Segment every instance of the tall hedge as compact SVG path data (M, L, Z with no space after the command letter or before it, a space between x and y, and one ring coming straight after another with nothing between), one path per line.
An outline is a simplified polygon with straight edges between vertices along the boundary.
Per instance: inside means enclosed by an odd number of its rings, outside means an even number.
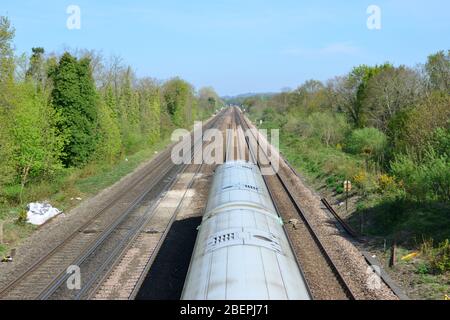
M67 137L67 141L64 147L63 152L62 160L65 166L81 166L89 161L94 153L98 138L97 126L98 108L98 99L90 65L90 60L85 58L78 60L67 52L61 58L57 66L50 71L50 76L53 80L52 101L53 105L62 114L62 119L59 124L60 128Z

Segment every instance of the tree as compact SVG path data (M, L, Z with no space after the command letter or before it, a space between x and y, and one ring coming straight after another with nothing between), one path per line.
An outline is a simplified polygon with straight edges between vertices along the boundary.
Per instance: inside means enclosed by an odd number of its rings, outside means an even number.
M435 54L430 55L426 64L425 67L429 77L431 88L435 90L439 90L445 92L450 92L450 50L448 50L447 53L440 51Z
M386 63L382 65L372 67L365 65L361 65L354 68L347 77L340 78L334 83L330 83L333 85L336 92L335 97L339 103L338 108L344 110L355 127L361 128L366 124L364 99L366 98L368 85L370 79L385 69L392 68L392 65Z
M418 104L418 106L409 112L407 120L404 124L403 147L401 151L408 151L414 155L416 159L420 161L423 157L429 145L437 128L446 128L449 126L450 112L450 95L437 92L435 92Z
M214 90L212 87L204 87L199 90L198 98L199 102L199 109L203 116L207 116L212 114L219 106L223 105L223 102L218 95Z
M134 87L135 77L131 67L128 67L122 75L123 79L120 87L119 106L118 108L119 112L119 118L121 127L122 137L124 144L128 151L133 150L139 145L141 139L140 132L140 117L139 96Z
M55 123L58 119L59 115L48 105L48 97L44 94L39 92L35 93L34 84L30 82L18 84L16 90L17 93L13 102L14 106L12 113L12 126L11 135L14 140L14 146L13 153L16 164L17 175L20 179L21 189L20 200L22 203L22 192L30 178L34 178L51 177L62 168L60 160L61 153L64 141L64 137L58 133L55 127Z
M154 80L146 78L141 80L138 87L140 113L141 133L144 138L145 143L152 145L160 139L160 124L161 110L160 91L158 85Z
M12 123L12 103L14 88L13 78L14 72L14 53L12 47L12 41L14 37L14 30L11 26L9 19L0 15L0 160L0 186L10 182L14 179L15 175L14 164L15 166L15 160L13 154L14 147L13 140L10 133L13 126Z
M30 65L26 73L27 77L32 79L36 86L38 90L42 90L45 86L45 81L47 76L46 73L45 61L43 56L45 51L41 46L36 48L32 48L32 55L30 59Z
M107 102L101 101L99 104L99 114L98 118L99 124L98 123L99 131L99 142L98 147L96 153L98 158L109 163L113 163L121 152L122 148L122 143L120 130L118 121L117 117L115 113Z
M6 17L0 15L0 81L5 81L7 80L12 81L14 74L14 52L12 46L12 39L14 38L15 32L14 28L11 25L10 20Z
M345 112L350 120L355 123L357 116L352 116L352 111L351 106L356 103L356 88L349 80L348 74L347 76L339 76L334 78L327 81L327 92L329 96L330 104L332 110L336 112Z
M365 107L363 111L367 120L368 125L376 127L386 133L389 129L388 125L391 118L398 112L412 107L424 96L424 89L419 74L415 71L406 67L402 66L398 68L390 67L385 68L372 77L368 82L365 94L362 102ZM390 129L396 130L395 126Z
M185 81L179 78L175 78L165 83L163 87L163 94L165 105L170 116L174 124L178 127L184 127L190 125L195 117L194 113L195 109L195 106L193 93L193 89L190 84Z
M367 159L371 159L381 163L382 159L387 143L387 139L384 133L375 128L371 127L359 129L353 130L348 139L346 145L346 150L351 153L359 155L363 155Z
M271 99L274 103L278 105L280 111L288 110L297 114L303 114L304 112L311 113L327 109L330 104L324 85L320 81L314 80L309 80L295 90L289 93L282 93L276 96ZM270 105L273 102L269 102Z
M341 114L332 114L328 112L316 112L307 117L307 121L310 127L310 135L316 137L323 143L327 146L335 146L343 140L346 133L348 129L348 125L345 119L345 116Z
M90 60L86 58L78 60L67 52L61 57L58 65L49 73L53 81L52 102L55 107L62 115L62 119L59 124L60 129L67 137L67 141L64 147L64 152L62 157L63 163L67 166L79 166L83 165L89 161L94 153L98 138L97 122L98 112L98 98L90 67Z

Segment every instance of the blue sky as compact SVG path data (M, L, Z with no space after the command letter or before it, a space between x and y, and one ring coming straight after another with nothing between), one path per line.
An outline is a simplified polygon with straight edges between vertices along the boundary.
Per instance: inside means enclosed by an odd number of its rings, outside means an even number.
M207 1L183 0L146 1L142 0L52 1L46 0L12 1L0 0L0 15L8 15L16 29L15 45L18 53L27 52L34 46L42 46L49 52L62 52L65 47L93 49L100 51L107 57L113 54L122 56L127 63L133 66L139 76L148 76L165 79L178 75L194 84L196 88L208 85L213 86L222 96L249 92L274 92L286 87L295 88L305 80L313 78L321 80L344 74L357 64L374 64L389 61L395 64L413 65L424 62L429 54L439 50L450 49L450 1L444 0L370 0L331 1L271 0L211 0ZM81 30L69 30L66 26L67 15L66 10L71 3L81 8ZM371 3L381 8L381 30L369 30L366 25L368 15L365 10Z

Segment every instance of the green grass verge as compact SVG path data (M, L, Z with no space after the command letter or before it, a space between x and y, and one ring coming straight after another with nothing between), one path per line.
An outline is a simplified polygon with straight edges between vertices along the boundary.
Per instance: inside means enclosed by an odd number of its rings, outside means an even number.
M354 213L350 216L349 221L354 227L359 227L360 215L364 216L366 235L391 239L399 242L403 241L409 245L420 244L424 238L432 238L438 241L442 241L450 236L450 204L430 201L426 202L419 202L407 199L397 190L380 191L377 182L378 173L368 170L363 158L342 151L335 147L326 146L313 138L305 139L289 133L281 129L280 136L280 150L294 168L303 174L309 183L316 185L324 185L331 191L338 195L343 193L342 182L347 179L353 180L354 190L353 194L359 196ZM356 183L355 179L362 171L367 176L364 182ZM272 123L266 122L262 127L267 128L275 127Z
M110 186L134 170L142 163L154 157L155 153L163 149L170 143L170 139L168 138L158 143L141 150L131 155L124 157L118 162L114 164L96 163L92 163L81 169L67 169L58 176L49 181L42 181L38 183L27 186L24 193L24 203L47 200L54 206L66 212L77 205L80 202L75 198L79 197L83 199L94 195L105 188ZM3 222L3 239L4 243L0 245L0 258L7 254L11 248L17 245L23 239L29 236L37 227L27 224L21 224L17 222L19 214L25 205L21 206L15 201L3 201L0 207L0 222ZM13 187L3 191L3 195L14 197L17 193L17 187Z
M401 275L406 287L411 288L410 293L415 297L427 299L442 299L446 294L450 296L450 274L448 267L450 256L448 249L439 249L442 241L449 238L450 232L450 204L433 201L421 202L408 199L391 177L376 171L368 165L362 157L346 153L338 147L328 146L313 138L300 137L283 129L283 125L266 121L261 127L266 129L275 128L280 128L280 150L286 159L305 177L308 184L320 188L325 188L334 193L335 197L341 201L343 197L342 181L349 179L353 181L354 188L352 193L356 198L356 203L347 221L358 231L360 228L361 217L364 222L364 234L380 244L379 249L383 248L383 242L387 241L388 247L395 240L398 246L398 256L401 257L409 253L421 251L422 245L430 239L434 240L433 254L423 255L409 261L400 261L393 271ZM437 260L440 264L442 270L438 272L432 268L433 262Z

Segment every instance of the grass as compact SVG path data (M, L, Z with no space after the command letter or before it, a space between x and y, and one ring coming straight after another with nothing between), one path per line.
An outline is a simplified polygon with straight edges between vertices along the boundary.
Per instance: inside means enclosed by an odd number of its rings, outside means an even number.
M96 163L92 163L80 169L67 169L59 175L55 177L50 181L43 181L27 186L24 193L24 203L47 200L54 206L66 212L77 205L79 201L75 199L79 197L83 199L94 195L105 188L110 186L126 175L135 170L141 163L152 158L156 152L162 150L171 142L168 138L162 141L126 157L114 164ZM12 247L16 246L23 239L29 236L37 227L27 223L21 224L17 222L18 214L25 208L19 204L17 200L18 189L13 186L2 192L4 199L0 204L0 222L3 221L4 243L0 245L0 258L6 255Z
M442 213L450 212L450 205L443 203L428 201L430 202L420 202L403 199L387 199L379 195L373 195L361 200L360 207L354 213L350 219L350 223L355 224L360 221L360 216L363 215L366 221L366 231L367 235L381 237L401 242L405 245L420 245L423 238L432 238L439 242L449 237L450 231L450 216Z
M450 274L448 273L438 274L430 273L428 266L428 261L421 255L409 261L402 261L401 257L407 254L416 251L403 248L398 248L397 253L397 265L392 269L386 268L397 275L402 275L399 277L395 277L402 283L405 288L408 288L408 295L414 299L439 300L443 300L446 295L450 295ZM387 266L389 258L389 254L385 254L384 257L385 266Z
M112 168L109 166L100 166L97 174L89 175L78 180L75 185L79 189L91 194L99 191L111 185L127 174L131 172L143 162L154 156L156 152L162 149L168 145L169 139L156 144L151 148L139 151L133 155L128 157L128 161L122 161L120 162Z
M403 241L408 244L420 244L421 239L432 237L437 241L442 241L450 235L450 214L442 214L450 211L450 204L434 201L416 201L405 198L401 192L390 181L391 177L385 174L380 174L366 167L363 157L349 154L335 147L328 147L313 138L301 138L282 129L280 133L280 150L290 163L306 177L308 183L325 186L337 197L343 193L343 181L348 179L352 181L354 186L352 195L357 197L355 209L348 221L355 227L360 225L360 216L364 215L365 227L365 234L370 236L387 238L392 240ZM382 191L380 187L380 177L388 181L388 185ZM265 122L262 127L267 128L276 127L273 123Z
M0 257L2 257L6 255L7 253L7 249L6 245L0 244Z
M343 152L340 148L328 147L313 138L302 138L281 130L280 135L280 150L294 168L301 172L309 184L329 189L340 201L343 193L342 182L347 179L352 180L355 187L352 194L357 200L348 221L356 230L360 229L361 216L364 216L364 234L374 239L381 239L380 244L387 240L388 244L395 240L399 244L398 253L400 257L412 250L419 250L425 239L433 238L436 244L448 238L450 234L450 204L433 201L419 201L408 200L391 182L391 177L379 174L367 167L363 158ZM427 299L443 299L444 295L450 294L450 272L433 273L429 266L431 261L430 257L423 257L419 260L407 261L400 261L396 268L406 275L404 280L413 287L414 295ZM262 127L275 129L278 125L266 121ZM380 175L383 179L385 189L380 190Z

